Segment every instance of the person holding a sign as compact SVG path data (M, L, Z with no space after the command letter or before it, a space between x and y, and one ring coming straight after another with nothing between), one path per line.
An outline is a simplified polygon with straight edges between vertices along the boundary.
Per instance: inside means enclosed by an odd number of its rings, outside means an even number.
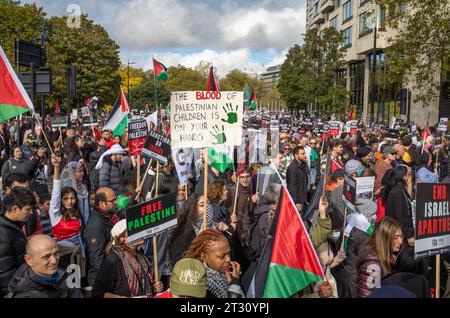
M385 217L377 224L372 234L359 255L359 259L357 263L358 278L357 279L357 298L367 298L375 288L381 287L381 279L393 273L396 262L396 255L401 249L403 242L403 235L402 226L396 221L389 217Z
M137 251L138 247L144 245L144 240L140 240L131 244L128 243L128 238L126 224L126 220L121 220L112 228L111 233L112 239L106 250L107 255L103 262L97 275L95 281L93 288L93 297L100 298L154 297L158 293L163 292L163 285L161 282L155 283L153 281L152 265L148 258L141 254Z

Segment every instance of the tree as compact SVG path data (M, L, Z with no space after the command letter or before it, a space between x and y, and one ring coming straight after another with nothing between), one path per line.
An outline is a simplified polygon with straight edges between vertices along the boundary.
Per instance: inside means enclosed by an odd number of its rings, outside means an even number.
M54 87L53 98L62 101L67 105L67 94L66 65L75 65L78 69L78 87L79 101L82 102L91 96L95 95L99 96L101 102L105 104L113 104L119 92L121 79L118 71L120 66L120 61L118 52L119 47L109 36L105 29L101 26L96 24L84 15L81 18L81 28L68 28L66 17L52 17L48 22L49 37L50 41L47 48L48 62L48 66L53 70L53 83Z
M262 95L263 86L259 78L255 76L252 76L248 74L238 70L232 70L232 71L225 76L225 77L220 80L220 87L222 91L242 91L246 83L252 88L255 93L257 97Z
M142 82L146 79L147 75L147 73L141 69L137 69L130 66L129 71L129 75L130 77L129 82L130 90L134 87L140 86ZM121 84L125 93L128 93L128 65L124 64L122 64L119 69L119 73L121 78Z
M132 96L132 100L131 103L133 107L137 109L144 110L145 104L148 104L150 109L156 109L155 92L156 93L158 104L166 105L170 102L171 94L167 89L165 85L161 84L159 81L155 81L153 77L153 73L149 73L143 80L140 85L132 87L130 86L130 96Z
M387 61L387 78L390 83L415 83L414 88L418 89L413 102L423 102L423 106L428 106L439 97L440 71L444 73L449 72L450 68L450 25L449 21L450 11L450 2L446 0L408 0L399 5L399 0L375 0L375 2L388 10L389 18L386 25L396 30L396 35L388 39L390 46L386 49Z
M206 89L207 77L203 75L200 71L189 68L179 65L175 67L173 66L168 69L168 80L164 82L163 86L164 85L168 91L172 92L181 91L203 91Z
M308 109L309 106L314 111L322 115L345 114L349 101L349 94L344 86L341 85L337 79L337 72L345 68L346 64L344 57L346 49L343 45L343 36L333 28L326 28L320 36L315 30L309 30L305 36L303 46L295 45L289 51L286 60L282 66L278 88L282 98L292 110Z

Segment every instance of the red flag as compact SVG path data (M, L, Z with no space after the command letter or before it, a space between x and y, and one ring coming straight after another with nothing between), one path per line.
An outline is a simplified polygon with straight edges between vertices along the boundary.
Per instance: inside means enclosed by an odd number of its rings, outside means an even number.
M214 73L214 67L211 65L208 77L206 92L207 91L209 92L212 91L220 92L220 86Z
M56 113L60 113L61 110L60 105L58 99L56 102Z
M348 120L351 121L354 119L355 113L355 107L352 107L351 112L350 112Z
M121 92L120 96L121 102L122 112L128 112L128 113L130 112L130 108L129 107L128 102L121 86Z
M153 57L154 72L154 76L155 80L163 80L163 81L168 79L168 72L166 67L161 63L155 59Z

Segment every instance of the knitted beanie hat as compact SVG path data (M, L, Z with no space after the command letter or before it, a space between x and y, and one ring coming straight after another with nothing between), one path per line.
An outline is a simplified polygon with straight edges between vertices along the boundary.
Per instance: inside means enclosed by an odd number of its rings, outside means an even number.
M347 175L351 175L355 173L358 173L358 171L364 169L364 168L361 162L357 160L352 159L348 161L345 166L345 172Z

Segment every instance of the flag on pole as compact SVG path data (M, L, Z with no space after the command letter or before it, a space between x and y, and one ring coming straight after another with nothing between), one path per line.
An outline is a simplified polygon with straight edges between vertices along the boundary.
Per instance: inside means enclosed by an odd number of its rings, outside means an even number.
M58 100L57 99L55 109L56 113L60 113L61 111L60 105Z
M34 109L32 102L19 79L18 78L6 56L6 55L1 46L0 47L0 121L5 121L30 111L33 115Z
M168 79L168 72L166 67L161 63L154 58L153 57L154 72L154 76L155 80L159 80L164 81Z
M351 121L355 119L355 108L353 105L351 108L351 112L350 112L348 120Z
M211 91L215 91L220 92L220 86L218 81L214 73L214 67L211 65L208 76L207 86L206 91L210 92Z
M112 130L114 135L115 136L119 136L123 135L125 131L128 127L128 115L130 112L128 102L121 86L121 91L119 97L117 98L113 108L107 121L103 128L105 130Z
M246 83L244 87L244 108L247 110L253 110L255 109L257 105L257 101L256 96L251 87Z
M285 185L283 185L280 195L278 206L277 213L273 221L271 230L266 241L251 284L249 290L247 297L252 298L287 298L292 296L307 286L324 278L323 270L304 224Z

